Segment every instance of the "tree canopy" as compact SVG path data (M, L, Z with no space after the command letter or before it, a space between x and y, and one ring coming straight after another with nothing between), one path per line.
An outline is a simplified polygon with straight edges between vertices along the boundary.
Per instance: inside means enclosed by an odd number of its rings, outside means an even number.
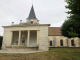
M0 36L0 40L4 39L3 38L3 36Z
M64 1L68 3L67 4L69 5L65 6L68 10L69 8L69 11L65 13L70 14L70 16L68 18L63 24L61 28L61 33L62 35L70 38L73 37L80 37L80 0L68 0Z
M0 36L0 50L2 45L3 36Z
M68 5L64 7L66 7L66 8L70 10L67 12L66 13L70 14L70 17L69 18L78 20L79 22L80 20L80 0L66 0L65 3L66 1Z
M76 34L76 26L74 25L74 21L70 19L66 20L65 21L61 27L61 33L64 37L65 36L69 38L74 37L79 37L80 36L77 32Z

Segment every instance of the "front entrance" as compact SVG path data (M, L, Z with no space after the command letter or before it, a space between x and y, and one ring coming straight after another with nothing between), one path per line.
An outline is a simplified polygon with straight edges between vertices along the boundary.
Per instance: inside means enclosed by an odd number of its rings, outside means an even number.
M39 37L38 32L37 30L32 30L26 31L22 30L24 31L13 31L12 40L11 45L15 45L18 46L19 44L19 46L32 47L37 47L38 45L38 35Z

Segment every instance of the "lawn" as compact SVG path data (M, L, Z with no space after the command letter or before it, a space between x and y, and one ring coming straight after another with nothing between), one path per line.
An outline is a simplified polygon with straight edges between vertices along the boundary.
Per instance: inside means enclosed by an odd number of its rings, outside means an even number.
M0 56L0 60L80 60L80 48L76 48L75 52L76 51L75 53L73 48L50 48L50 50L45 52L38 53L24 54L5 54L1 53Z

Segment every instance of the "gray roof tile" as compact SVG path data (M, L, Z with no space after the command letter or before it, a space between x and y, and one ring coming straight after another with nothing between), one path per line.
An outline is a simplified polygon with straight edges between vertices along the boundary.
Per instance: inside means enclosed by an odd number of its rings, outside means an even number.
M28 19L36 19L36 16L34 10L33 5L32 5L30 13Z

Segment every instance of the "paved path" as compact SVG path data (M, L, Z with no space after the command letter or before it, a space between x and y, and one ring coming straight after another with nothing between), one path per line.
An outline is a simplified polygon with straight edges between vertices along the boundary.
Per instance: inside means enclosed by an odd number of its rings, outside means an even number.
M0 53L32 53L43 52L41 51L33 51L21 52L11 51L13 52L5 50L0 50Z

